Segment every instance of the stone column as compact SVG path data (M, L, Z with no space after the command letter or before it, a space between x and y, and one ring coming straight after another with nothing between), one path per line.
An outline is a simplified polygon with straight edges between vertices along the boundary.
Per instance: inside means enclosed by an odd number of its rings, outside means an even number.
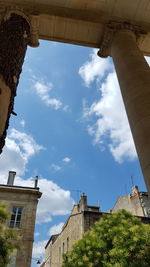
M110 28L111 37L106 39L109 40L112 45L108 46L108 42L105 42L102 51L98 52L100 56L103 56L103 52L105 52L104 56L106 56L106 50L112 56L114 63L119 82L122 95L131 129L137 152L143 173L143 174L148 191L150 197L150 69L142 53L138 47L137 42L140 32L137 28L132 27L131 25L126 24L118 27L114 29Z
M11 13L9 15L5 15L1 18L0 27L0 154L2 151L2 149L5 143L6 132L9 125L9 119L12 112L15 115L13 108L14 106L14 98L16 95L16 89L19 81L19 77L22 69L22 65L24 60L25 54L29 40L30 30L30 26L26 19L20 15Z

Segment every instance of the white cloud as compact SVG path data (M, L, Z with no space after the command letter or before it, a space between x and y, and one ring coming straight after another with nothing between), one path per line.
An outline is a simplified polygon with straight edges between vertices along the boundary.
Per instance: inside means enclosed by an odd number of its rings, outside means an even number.
M66 157L62 159L63 162L68 163L72 160L70 159L72 158Z
M69 109L69 105L65 105L63 108L64 111L68 111Z
M14 129L11 129L9 134L6 140L6 144L3 152L0 159L0 168L1 172L0 183L5 185L7 182L8 170L12 170L17 172L14 185L29 186L34 186L34 178L30 177L31 178L23 179L20 175L25 174L25 171L30 158L43 148L42 146L38 145L34 139L29 135L25 133L18 131ZM57 215L65 215L69 213L71 209L74 202L71 197L70 192L63 189L53 182L49 180L44 178L40 178L38 184L42 193L43 193L41 198L39 201L37 211L37 223L46 222L51 221L51 217Z
M71 197L70 191L66 190L63 189L53 182L43 178L41 178L40 180L39 178L39 183L40 191L43 192L43 195L40 201L39 200L37 215L37 223L48 222L50 222L52 216L61 215L66 215L70 213L70 209L71 210L74 203L73 199Z
M109 58L105 59L100 59L97 55L97 49L93 49L91 54L90 55L90 61L85 62L85 64L84 65L80 67L79 72L80 75L84 81L87 87L88 86L89 86L91 82L92 82L96 79L99 81L108 71L112 71L113 66Z
M32 136L27 134L23 132L21 132L15 129L11 129L6 139L5 148L4 146L3 152L0 158L0 166L1 174L6 173L10 170L12 170L16 171L18 175L23 174L24 174L26 167L27 164L30 158L36 154L38 152L44 148L36 143Z
M52 226L49 230L48 234L51 236L52 235L59 234L61 231L63 227L64 223L62 222L57 225Z
M54 170L55 171L60 171L61 170L61 166L58 165L53 163L54 164L51 164L50 168Z
M40 233L39 232L35 232L34 235L34 237L36 237L40 236Z
M8 170L15 170L17 173L15 180L14 185L33 187L34 185L34 178L32 177L25 179L17 175L25 174L26 167L28 163L30 158L43 148L42 146L38 145L34 139L29 135L25 133L18 131L14 129L11 129L6 140L6 144L3 152L0 159L0 168L1 172L0 183L5 185L7 182ZM42 197L40 199L38 203L37 210L37 214L36 223L46 223L52 221L52 216L61 215L65 215L69 214L74 202L69 191L65 190L60 187L54 182L44 178L40 178L38 184L42 193ZM33 258L38 258L43 257L44 253L44 248L48 240L42 240L34 244L33 251ZM39 236L38 231L34 236Z
M34 235L36 237L40 236L40 233L39 232L35 232Z
M94 79L98 77L99 83L100 98L96 101L89 107L84 105L84 113L83 118L90 118L92 121L87 128L89 134L94 137L94 144L98 144L102 150L107 146L117 162L121 162L126 159L133 160L136 156L136 152L127 118L122 99L117 79L115 72L110 71L110 67L107 62L104 70L100 70L102 69L104 63L99 64L99 71L95 70L91 71L90 75L88 74L89 66L94 67L94 64L97 64L97 60L101 62L108 59L102 59L97 56L96 63L95 62L95 51L91 57L91 61L87 62L81 69L84 67L84 74L82 77L88 86ZM98 72L100 72L99 77Z
M149 65L150 65L150 57L145 57L146 60Z
M50 94L53 88L53 84L51 83L46 83L45 81L37 79L36 77L33 77L33 81L32 79L33 84L33 88L34 88L36 93L47 106L51 106L53 108L57 110L61 108L63 108L63 104L62 103L59 99L51 97Z
M24 132L21 132L15 129L11 129L11 130L8 136L10 139L15 140L15 141L20 148L23 155L26 159L28 159L32 156L38 151L42 149L43 149L43 147L37 144L33 138L33 137L29 135Z
M38 259L43 258L45 250L45 246L48 240L44 240L34 243L33 249L32 258L37 258Z
M26 123L25 120L21 119L23 120L20 120L20 125L24 128Z

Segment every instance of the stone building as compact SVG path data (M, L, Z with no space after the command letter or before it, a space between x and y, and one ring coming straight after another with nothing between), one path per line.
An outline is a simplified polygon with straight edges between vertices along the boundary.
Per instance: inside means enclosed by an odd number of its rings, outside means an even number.
M99 220L102 214L103 213L99 211L99 207L95 206L91 206L87 205L87 196L83 194L80 199L79 204L74 205L73 209L68 219L64 225L62 230L60 234L54 235L51 236L45 247L45 261L42 265L42 267L60 267L62 264L62 254L68 251L72 246L74 242L82 238L83 234L93 225L95 221Z
M87 203L87 196L83 194L80 199L79 204L74 205L73 209L68 219L64 225L60 234L52 235L48 241L45 247L45 260L40 267L62 267L62 255L66 252L71 249L74 242L82 238L84 233L89 230L92 225L101 218L103 212L99 212L99 207L95 206L89 206ZM108 212L118 211L122 209L125 209L129 211L133 214L141 218L142 222L150 224L150 218L148 218L150 209L148 199L148 194L145 192L139 192L137 186L133 186L131 194L119 197L113 209Z
M133 215L140 216L144 216L149 217L150 215L150 204L147 192L139 192L138 186L133 186L132 189L132 193L130 194L124 195L118 198L118 199L115 204L113 210L112 208L112 212L118 211L122 209L124 209L131 212Z
M35 187L31 187L15 186L14 184L15 172L10 171L9 173L7 185L0 184L0 200L6 203L11 213L10 217L7 223L10 228L18 228L21 236L21 240L17 241L19 244L20 249L14 254L12 262L8 267L30 267L31 263L32 254L32 250L34 238L34 232L36 213L37 206L38 200L41 196L41 192L39 192L39 188L37 186L37 178L36 176Z

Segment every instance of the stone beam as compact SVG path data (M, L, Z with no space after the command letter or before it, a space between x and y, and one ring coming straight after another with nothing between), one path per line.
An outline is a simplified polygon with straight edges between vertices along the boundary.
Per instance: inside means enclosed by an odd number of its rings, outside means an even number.
M37 1L36 6L34 2L19 1L21 2L15 1L10 1L4 2L6 1L0 1L0 9L13 7L16 6L20 9L22 9L28 13L32 14L41 15L47 15L60 17L65 18L69 18L71 19L84 21L96 23L103 23L109 20L110 19L118 19L114 16L109 16L106 12L102 11L90 10L74 8L55 5L42 3L38 3Z
M66 4L66 0L50 0L52 1L44 0L6 0L0 1L0 13L5 9L13 8L11 9L18 7L21 11L21 9L30 16L35 16L35 15L39 17L39 38L42 39L51 41L62 42L79 45L92 47L99 48L103 37L104 26L111 21L115 21L121 23L125 21L129 22L135 25L140 25L146 32L150 32L150 22L149 15L150 11L147 2L147 8L141 2L145 1L143 0L139 3L136 0L132 5L130 0L124 0L115 2L114 0L106 1L77 0L68 0ZM150 55L150 35L147 34L146 37L139 47L142 52L146 55Z

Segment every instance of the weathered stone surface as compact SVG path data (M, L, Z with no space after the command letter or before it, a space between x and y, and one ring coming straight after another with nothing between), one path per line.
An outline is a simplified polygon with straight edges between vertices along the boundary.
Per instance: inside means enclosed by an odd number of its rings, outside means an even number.
M41 267L62 267L62 255L68 251L72 249L74 242L82 238L84 233L90 229L94 224L94 223L102 218L103 212L99 212L99 207L87 205L86 196L82 196L78 205L74 205L74 207L60 234L52 235L46 245L45 250L45 260ZM143 192L139 199L137 197L139 193L134 191L132 195L131 194L132 200L132 206L128 205L123 196L121 202L115 207L114 211L124 208L131 211L132 214L141 215L145 215L145 213L142 213L141 201L147 194ZM150 218L142 216L140 218L143 223L150 224ZM147 201L143 200L148 204Z
M99 207L88 206L87 203L87 197L84 195L82 195L78 205L74 205L74 207L68 219L64 225L62 231L59 235L55 235L51 237L46 246L45 253L45 263L41 266L48 267L61 267L62 265L62 254L68 251L71 250L72 246L74 242L82 238L83 234L98 220L99 220L102 214L103 213L99 212Z
M133 186L135 187L132 187L132 193L127 195L124 195L118 198L114 206L112 211L114 212L118 212L120 210L124 209L132 213L132 215L138 216L142 216L149 217L150 213L150 204L147 192L139 192L137 186Z
M2 149L5 143L6 134L9 123L10 116L13 112L14 104L14 98L16 95L16 89L18 84L21 71L27 47L29 41L30 27L27 21L22 17L16 14L11 14L11 16L7 18L3 18L0 25L0 87L1 85L0 92L0 108L1 106L0 115L0 152L2 152ZM3 111L5 107L5 112Z
M150 195L150 131L150 70L149 66L144 57L142 53L139 49L137 45L137 40L136 36L134 32L130 30L124 30L122 29L115 33L111 47L111 53L114 63L119 82L122 95L126 110L132 133L138 155L148 192Z

